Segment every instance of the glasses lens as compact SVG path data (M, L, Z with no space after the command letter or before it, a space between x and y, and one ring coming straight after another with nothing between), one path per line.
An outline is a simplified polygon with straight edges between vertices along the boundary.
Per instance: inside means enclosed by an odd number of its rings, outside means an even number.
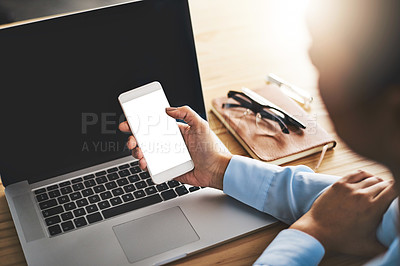
M263 118L260 113L257 113L256 116L256 121L257 131L256 133L261 135L274 136L281 133L281 129L278 123L269 119Z
M239 103L233 99L229 98L224 106L224 109L227 115L231 118L243 118L248 115L253 115L253 112L250 110L246 108L238 106L239 107L234 107L229 105L231 104L235 105L239 105Z

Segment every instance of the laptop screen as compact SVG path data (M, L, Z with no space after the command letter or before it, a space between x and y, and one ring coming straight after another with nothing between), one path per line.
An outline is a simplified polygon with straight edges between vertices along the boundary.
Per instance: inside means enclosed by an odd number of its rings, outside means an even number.
M28 179L30 183L98 164L130 154L125 145L128 135L118 131L118 123L125 120L118 102L118 94L153 81L160 81L172 106L188 105L205 118L205 111L187 0L147 0L135 2L8 28L0 30L0 113L1 121L0 156L0 174L5 185Z

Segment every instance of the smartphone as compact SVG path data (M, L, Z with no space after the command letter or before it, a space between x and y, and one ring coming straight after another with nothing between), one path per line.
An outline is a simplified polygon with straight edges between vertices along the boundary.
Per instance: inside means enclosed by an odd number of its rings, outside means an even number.
M194 168L194 165L177 123L175 119L166 114L165 108L170 106L160 83L156 81L121 94L118 99L133 134L137 141L138 146L141 148L144 157L147 163L147 168L154 182L158 184L165 182L188 172Z

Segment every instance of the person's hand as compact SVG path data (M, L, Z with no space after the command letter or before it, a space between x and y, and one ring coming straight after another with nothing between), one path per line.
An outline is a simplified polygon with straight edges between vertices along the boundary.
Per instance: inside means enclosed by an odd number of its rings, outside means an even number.
M376 235L377 228L383 216L390 204L396 198L396 194L393 181L386 181L360 170L358 173L349 175L339 180L335 183L315 201L310 210L302 217L290 227L304 232L314 237L321 242L327 251L340 252L348 254L372 257L384 251L385 247L378 242Z
M223 177L228 164L232 155L221 146L215 134L210 129L208 123L204 120L188 106L176 108L166 108L167 114L176 119L181 119L188 124L178 123L179 127L194 163L194 169L191 171L177 178L178 181L195 186L212 187L223 190ZM147 165L140 147L138 147L134 137L130 136L127 143L127 147L132 150L132 155L139 160L139 168L146 169ZM119 125L119 129L124 132L131 132L127 122L123 122Z

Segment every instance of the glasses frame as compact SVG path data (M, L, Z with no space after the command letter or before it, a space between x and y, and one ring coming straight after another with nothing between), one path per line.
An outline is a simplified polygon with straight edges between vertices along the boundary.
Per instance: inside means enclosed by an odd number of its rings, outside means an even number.
M270 120L274 121L278 123L283 133L288 134L290 133L287 126L293 126L298 129L300 128L305 129L305 126L301 124L294 120L289 115L282 111L272 106L267 105L263 105L257 102L250 98L245 94L241 92L235 91L229 91L227 95L229 99L230 98L235 100L240 104L230 103L226 103L222 104L222 108L245 108L250 110L256 115L257 113L261 115L261 117ZM267 111L268 109L274 112Z

